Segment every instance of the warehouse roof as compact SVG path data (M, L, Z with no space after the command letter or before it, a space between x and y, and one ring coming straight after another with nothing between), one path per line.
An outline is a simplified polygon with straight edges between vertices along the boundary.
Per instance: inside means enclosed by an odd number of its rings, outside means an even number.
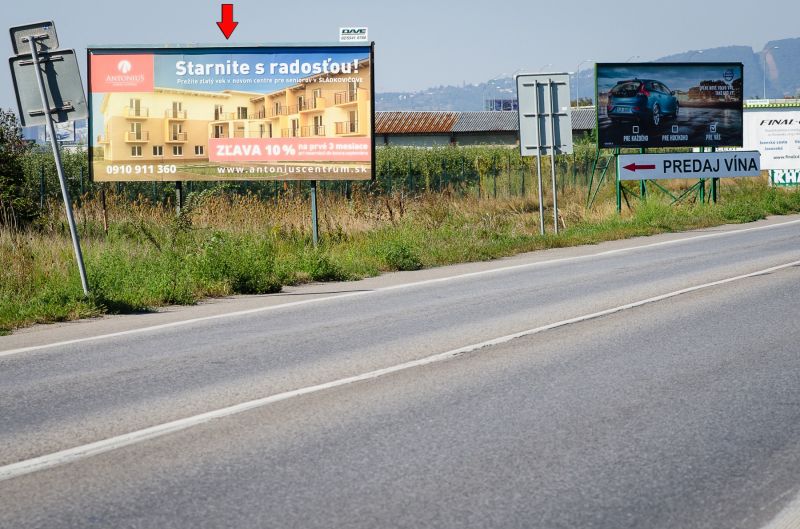
M482 111L480 112L461 112L457 121L452 130L454 132L482 132L511 131L516 132L518 129L518 111Z
M593 130L596 126L596 107L593 106L589 107L583 107L572 109L572 130Z
M375 112L375 134L410 134L433 133L450 133L459 116L459 112L427 111L399 112Z
M478 132L516 132L518 128L518 111L510 111L446 112L442 111L377 111L375 115L375 134L423 134L438 133L443 134L457 132L461 133ZM572 130L590 130L594 128L596 123L595 107L583 107L572 110Z

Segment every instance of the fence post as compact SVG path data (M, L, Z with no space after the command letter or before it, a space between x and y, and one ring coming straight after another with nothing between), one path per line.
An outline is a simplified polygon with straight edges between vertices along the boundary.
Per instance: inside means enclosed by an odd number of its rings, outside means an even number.
M182 181L175 181L176 203L176 215L180 217L181 211L181 207L182 209L184 199L183 192L183 186Z
M44 209L46 188L44 167L43 163L40 167L40 190L39 188L40 196L40 209Z
M507 168L508 188L508 192L509 198L514 196L514 190L515 186L513 186L513 174L511 156L511 151L507 155Z
M496 156L493 156L492 163L493 185L493 198L496 199L497 197L497 161Z

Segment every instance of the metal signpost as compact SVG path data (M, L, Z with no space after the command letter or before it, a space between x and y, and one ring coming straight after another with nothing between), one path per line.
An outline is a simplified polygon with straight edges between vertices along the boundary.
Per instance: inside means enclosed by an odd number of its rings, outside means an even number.
M88 295L89 291L82 253L60 154L54 123L82 119L87 116L87 107L74 50L56 50L58 42L53 22L43 22L9 29L16 56L9 59L18 103L20 119L23 126L42 124L46 125L53 151L54 159L58 174L68 222L84 295ZM40 98L38 102L30 98L35 81Z
M540 221L540 234L544 233L543 186L541 171L541 156L551 154L551 173L553 192L554 218L554 232L558 234L558 209L556 175L555 170L556 154L567 154L573 152L569 77L569 73L553 73L549 74L520 74L516 76L518 100L520 147L521 156L536 156Z

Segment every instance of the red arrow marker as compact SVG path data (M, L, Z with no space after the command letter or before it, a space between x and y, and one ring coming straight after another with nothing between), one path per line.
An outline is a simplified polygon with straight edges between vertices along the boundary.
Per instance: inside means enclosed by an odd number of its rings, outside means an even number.
M233 4L222 4L221 9L221 21L216 23L222 32L226 39L229 39L234 30L239 24L233 20Z
M638 170L653 170L657 167L654 165L638 165L634 163L629 164L623 167L623 168L630 171L634 172Z

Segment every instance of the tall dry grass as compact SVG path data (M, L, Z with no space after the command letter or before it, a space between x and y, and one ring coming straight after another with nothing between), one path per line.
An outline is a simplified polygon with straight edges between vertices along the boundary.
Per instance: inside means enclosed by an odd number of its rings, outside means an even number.
M291 189L277 200L263 200L252 194L232 194L212 189L190 195L179 217L171 204L155 203L143 197L134 201L115 193L101 194L85 194L76 201L76 218L84 249L92 294L87 300L82 295L62 206L52 201L36 225L25 232L0 229L0 332L33 323L70 319L106 313L142 310L167 303L191 303L205 296L273 292L283 285L309 281L327 281L362 277L388 270L408 270L451 263L494 258L524 251L585 243L758 218L768 214L800 211L800 193L767 188L764 181L726 181L721 189L722 202L716 206L691 201L672 207L659 193L651 192L647 201L616 215L613 184L604 185L594 208L586 209L586 187L566 185L559 193L559 237L552 236L552 193L545 189L545 236L540 236L539 213L535 190L528 190L528 196L491 199L457 193L448 187L442 192L411 195L400 189L380 196L356 191L348 198L333 192L318 193L321 247L313 248L309 197Z

